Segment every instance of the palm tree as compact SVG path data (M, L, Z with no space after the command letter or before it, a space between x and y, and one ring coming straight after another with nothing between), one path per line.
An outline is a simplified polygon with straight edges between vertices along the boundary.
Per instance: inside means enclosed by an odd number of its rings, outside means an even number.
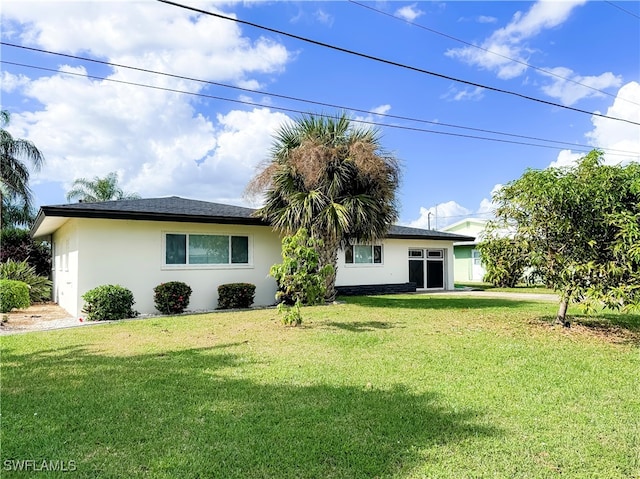
M10 113L3 109L0 113L0 153L1 157L0 170L0 217L2 209L9 204L16 206L16 212L27 218L32 215L32 193L28 184L30 172L28 166L22 161L27 160L31 165L34 171L39 171L44 161L44 156L31 141L13 137L5 128L10 122ZM0 218L0 225L7 222Z
M102 178L96 176L92 181L85 178L79 178L75 180L70 191L66 195L67 201L71 202L74 199L84 202L101 202L113 200L132 199L140 199L139 195L135 193L128 193L123 191L118 185L118 177L116 172L111 172L106 177Z
M374 242L383 238L398 215L396 196L400 173L398 160L381 149L378 131L372 129L353 125L345 114L335 117L306 115L294 122L283 125L274 137L270 157L247 187L247 193L264 195L265 203L255 214L268 222L280 233L291 235L304 226L312 237L323 240L324 247L320 254L321 267L330 263L334 268L334 274L327 279L327 300L335 298L335 270L338 248L357 242Z

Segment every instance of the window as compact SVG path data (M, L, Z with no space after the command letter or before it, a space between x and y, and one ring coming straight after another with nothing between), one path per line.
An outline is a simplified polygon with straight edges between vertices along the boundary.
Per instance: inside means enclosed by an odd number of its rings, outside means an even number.
M345 264L382 264L382 245L348 245L345 249Z
M409 257L412 258L423 258L424 256L424 250L409 250Z
M479 250L476 249L472 249L472 261L474 265L481 265L481 256Z
M247 236L212 235L200 234L181 234L167 233L165 237L165 265L210 265L249 264L249 240Z

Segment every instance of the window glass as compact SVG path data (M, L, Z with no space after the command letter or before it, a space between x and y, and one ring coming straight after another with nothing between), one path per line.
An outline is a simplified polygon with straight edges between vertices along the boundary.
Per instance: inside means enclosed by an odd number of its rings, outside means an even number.
M373 263L373 259L372 248L370 245L354 245L354 251L355 263L362 264Z
M409 250L409 257L416 258L422 258L423 256L423 250Z
M229 264L229 237L218 235L189 235L189 264Z
M347 245L345 249L345 263L350 264L354 263L353 258L353 246L351 245Z
M382 246L373 246L373 259L375 264L381 264L382 262Z
M166 264L186 264L186 235L182 234L166 234Z
M244 236L232 236L231 239L231 262L235 264L248 264L248 237Z

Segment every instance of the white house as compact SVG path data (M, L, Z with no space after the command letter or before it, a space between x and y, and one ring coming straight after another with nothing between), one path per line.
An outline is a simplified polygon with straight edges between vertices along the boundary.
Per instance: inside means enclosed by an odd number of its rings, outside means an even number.
M217 287L224 283L248 282L256 285L255 305L269 305L275 302L276 282L269 275L270 266L281 261L281 239L268 224L253 216L253 209L174 197L113 201L97 203L81 203L41 207L31 233L33 237L50 239L52 246L53 300L74 316L81 316L83 305L82 294L100 285L118 284L131 290L136 301L134 308L141 313L154 314L153 288L164 281L183 281L193 289L188 310L212 310L217 306ZM453 243L459 241L468 241L474 238L430 230L393 226L385 241L372 245L353 245L339 252L336 285L340 294L376 293L435 289L453 289Z

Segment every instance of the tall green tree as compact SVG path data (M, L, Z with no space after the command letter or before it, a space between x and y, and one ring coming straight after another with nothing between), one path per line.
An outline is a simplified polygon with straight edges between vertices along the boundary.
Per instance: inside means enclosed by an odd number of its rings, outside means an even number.
M507 184L494 195L494 202L498 205L492 227L513 233L512 239L529 253L529 265L542 273L546 282L558 292L561 298L557 319L565 325L569 324L566 314L568 305L571 301L582 302L589 310L600 305L621 309L640 307L640 163L612 166L603 164L603 153L595 149L580 160L576 167L550 168L543 170L527 170L522 177Z
M30 171L29 166L35 171L39 171L44 162L44 156L31 141L13 137L5 128L10 124L10 113L3 109L0 114L0 223L3 227L13 224L21 224L33 217L32 192L29 186ZM6 221L4 216L5 208L11 213Z
M355 242L374 242L383 238L398 215L396 196L400 173L399 164L396 158L382 149L379 134L375 129L362 127L351 122L344 114L333 117L306 115L281 127L274 136L269 158L248 186L249 194L264 194L264 206L257 210L257 215L267 221L277 230L286 235L292 235L301 228L305 228L311 237L322 240L323 246L320 251L320 268L331 264L333 273L327 277L327 300L335 298L335 276L338 247Z
M116 172L111 172L106 177L102 178L96 176L91 180L84 178L79 178L75 180L70 191L66 195L67 201L79 200L85 202L100 202L125 199L138 199L141 197L136 193L129 193L122 190L118 185L118 176Z

